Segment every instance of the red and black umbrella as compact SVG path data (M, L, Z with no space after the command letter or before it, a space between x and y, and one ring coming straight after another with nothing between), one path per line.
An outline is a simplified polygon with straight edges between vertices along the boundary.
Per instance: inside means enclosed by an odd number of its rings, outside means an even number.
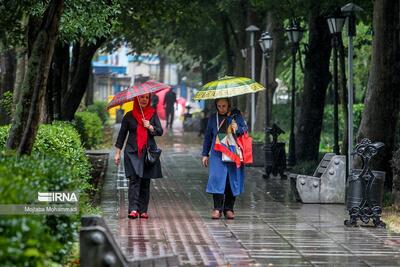
M171 87L167 85L153 80L149 80L145 82L140 84L138 84L133 86L116 94L107 106L107 110L116 106L122 105L123 104L127 102L133 101L135 97L146 94L150 93L154 93L162 90L169 89Z

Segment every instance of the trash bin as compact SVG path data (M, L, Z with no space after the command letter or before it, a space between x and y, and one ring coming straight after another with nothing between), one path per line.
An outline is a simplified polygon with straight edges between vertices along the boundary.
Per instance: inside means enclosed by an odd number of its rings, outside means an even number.
M353 178L349 179L347 187L347 210L351 210L352 208L361 206L365 190L365 192L371 206L373 207L378 206L382 206L384 188L385 172L379 171L372 171L373 175L366 178L364 174L364 179L355 179L360 175L362 171L361 169L353 169ZM372 179L371 180L369 185L367 189L368 180Z
M124 109L118 109L116 112L116 123L121 123L124 116Z
M282 177L280 178L285 180L286 176L284 173L286 166L286 161L285 142L278 142L278 136L284 132L280 127L273 123L272 127L267 128L267 133L271 135L273 140L272 143L268 143L264 146L266 158L266 177L268 178L271 173L275 176L278 174Z

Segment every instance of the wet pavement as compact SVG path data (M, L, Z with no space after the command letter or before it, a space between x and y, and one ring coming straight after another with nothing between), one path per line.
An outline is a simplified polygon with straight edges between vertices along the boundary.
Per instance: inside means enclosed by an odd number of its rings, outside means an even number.
M133 259L148 258L176 254L182 265L193 266L330 266L400 266L400 235L387 230L370 227L347 228L342 223L348 217L344 205L330 205L302 204L295 201L290 189L289 182L275 177L266 180L262 178L262 168L247 168L246 177L245 192L237 198L235 209L236 218L232 220L211 220L210 215L212 208L212 196L206 193L207 169L201 166L201 139L194 133L182 133L180 129L173 129L157 140L162 150L162 163L164 179L157 179L152 181L149 211L150 220L139 219L133 220L127 218L127 189L117 189L118 174L123 178L123 168L118 169L113 163L113 150L110 155L107 175L102 195L101 207L105 218L117 241L127 257Z

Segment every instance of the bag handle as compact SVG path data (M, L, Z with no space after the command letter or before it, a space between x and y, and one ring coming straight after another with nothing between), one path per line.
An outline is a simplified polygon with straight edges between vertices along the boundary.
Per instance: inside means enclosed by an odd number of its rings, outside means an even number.
M220 128L223 124L225 120L225 118L220 122L222 123L219 123L218 114L219 113L216 113L216 117L217 127L217 132L218 132Z

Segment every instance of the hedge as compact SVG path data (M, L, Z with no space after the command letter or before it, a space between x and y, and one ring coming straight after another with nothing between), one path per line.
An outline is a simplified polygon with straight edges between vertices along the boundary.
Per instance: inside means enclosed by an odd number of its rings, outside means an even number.
M80 136L71 124L57 122L52 125L41 125L33 149L32 156L18 156L4 150L5 141L8 134L9 126L0 126L0 151L0 204L26 204L33 203L37 198L37 192L41 191L45 192L54 191L79 192L79 202L80 214L76 215L61 215L57 216L45 215L1 215L0 220L0 261L2 266L50 266L55 263L63 264L72 247L73 243L77 241L77 229L79 222L79 215L91 208L86 202L87 198L86 189L90 188L88 181L90 177L90 165L85 155L85 151L81 144Z
M84 112L75 112L75 126L77 130L80 135L83 144L86 149L90 149L95 148L102 143L103 139L103 134L102 123L100 117L95 113L86 111Z

